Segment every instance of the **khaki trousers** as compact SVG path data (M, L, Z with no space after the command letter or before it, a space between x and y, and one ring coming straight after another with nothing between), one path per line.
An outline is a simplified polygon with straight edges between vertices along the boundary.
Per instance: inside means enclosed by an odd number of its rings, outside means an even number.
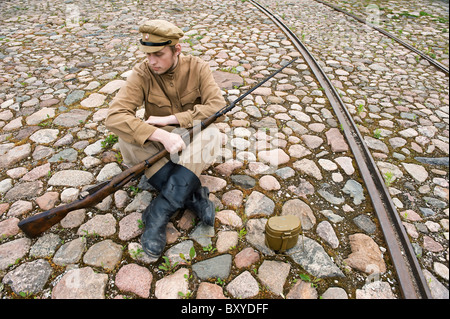
M202 171L214 163L217 155L221 154L220 150L221 144L221 133L215 125L211 124L200 132L195 132L194 137L183 151L179 154L169 154L164 158L155 163L145 171L146 178L150 178L170 160L183 166L189 169L198 177L201 175ZM147 141L143 146L128 143L119 138L119 145L125 166L126 165L130 167L150 158L153 155L164 149L163 145L159 142ZM170 126L161 128L174 133L184 133L184 129L177 128Z

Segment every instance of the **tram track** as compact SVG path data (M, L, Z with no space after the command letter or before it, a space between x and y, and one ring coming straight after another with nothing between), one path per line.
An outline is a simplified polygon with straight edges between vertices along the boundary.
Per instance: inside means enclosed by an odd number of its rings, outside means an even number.
M286 24L281 21L276 15L255 1L249 0L252 4L265 14L283 31L303 57L322 87L338 119L346 139L354 156L367 190L386 241L387 247L397 274L402 296L406 299L428 299L432 298L422 271L396 209L373 158L364 142L363 138L340 96L316 60L307 48L289 28Z
M439 70L443 72L448 76L449 74L449 69L445 66L425 53L411 45L387 31L382 28L376 26L376 25L369 23L364 19L338 7L334 5L324 1L320 0L314 0L319 3L327 6L356 20L359 22L369 26L375 30L392 39L401 45L420 56L422 58L426 60L435 67Z

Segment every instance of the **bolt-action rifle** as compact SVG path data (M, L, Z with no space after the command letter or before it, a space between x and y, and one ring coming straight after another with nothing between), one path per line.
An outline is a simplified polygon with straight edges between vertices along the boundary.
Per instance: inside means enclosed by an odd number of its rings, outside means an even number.
M59 206L27 218L19 222L18 226L28 237L36 237L63 219L69 212L80 209L94 206L103 200L104 198L120 189L129 182L137 179L144 174L145 170L161 159L168 155L168 151L164 149L149 158L125 170L107 181L102 182L88 189L76 200L68 204ZM181 135L185 142L189 142L193 136L197 132L205 128L234 108L234 106L254 91L296 60L295 58L260 82L228 105ZM84 195L87 191L88 195Z

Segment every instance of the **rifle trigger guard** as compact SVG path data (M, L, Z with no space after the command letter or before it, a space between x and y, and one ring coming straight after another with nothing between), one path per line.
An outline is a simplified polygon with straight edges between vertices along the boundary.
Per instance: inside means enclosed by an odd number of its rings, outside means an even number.
M78 199L81 200L85 199L89 194L90 196L89 192L85 191L85 192L79 194Z
M110 181L104 181L102 182L90 187L80 194L78 198L80 199L84 199L85 198L89 195L91 195L93 194L102 188L106 186L109 182ZM82 194L85 193L84 195Z

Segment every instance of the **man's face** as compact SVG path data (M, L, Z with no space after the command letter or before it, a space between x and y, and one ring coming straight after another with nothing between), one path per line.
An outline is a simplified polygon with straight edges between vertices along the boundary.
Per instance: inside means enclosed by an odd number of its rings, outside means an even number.
M175 66L176 61L177 63L178 52L178 48L176 47L177 50L174 53L170 47L166 46L161 50L157 52L153 53L147 53L147 58L151 69L153 73L160 75L165 73Z

